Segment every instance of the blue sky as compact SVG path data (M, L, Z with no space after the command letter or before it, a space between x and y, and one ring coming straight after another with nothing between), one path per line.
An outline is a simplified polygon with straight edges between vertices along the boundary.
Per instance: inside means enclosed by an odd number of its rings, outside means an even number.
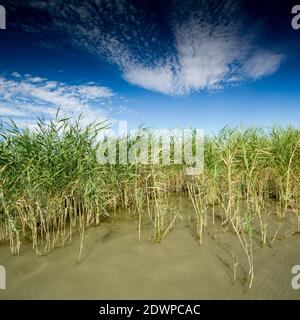
M300 31L293 30L291 26L293 1L223 1L210 0L162 1L105 0L67 1L55 0L36 1L2 2L7 11L7 28L0 31L0 116L2 120L13 119L22 127L34 127L34 120L38 114L48 119L54 116L58 106L65 113L75 118L82 112L85 123L107 119L112 122L119 120L127 120L130 129L141 125L158 128L191 127L203 128L208 132L216 131L227 125L247 125L270 126L274 124L286 126L290 124L298 126L300 118L300 93L299 86L300 64Z

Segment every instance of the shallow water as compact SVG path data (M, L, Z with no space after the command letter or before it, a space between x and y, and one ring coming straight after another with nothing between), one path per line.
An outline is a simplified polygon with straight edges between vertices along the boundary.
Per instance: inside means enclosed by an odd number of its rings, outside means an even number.
M193 226L190 222L194 213L187 201L180 204L181 213L184 213L182 222L178 220L175 227L160 244L153 244L149 239L151 230L146 222L143 228L141 244L138 240L137 221L121 212L116 213L118 217L86 231L83 256L80 263L76 263L79 247L79 236L74 236L71 243L62 248L57 249L45 256L36 256L29 244L23 246L20 256L11 256L8 246L1 246L0 251L0 264L6 267L7 275L7 290L0 290L0 299L218 299L300 299L300 290L293 290L291 284L292 276L291 271L293 266L300 263L300 235L295 235L280 241L292 228L290 224L274 220L270 228L269 239L280 224L280 232L271 245L261 248L258 241L255 242L255 275L253 287L249 290L245 281L247 273L247 262L236 236L229 232L222 231L217 224L206 229L202 247L194 237ZM237 275L237 280L233 282L233 257L239 258L240 264Z

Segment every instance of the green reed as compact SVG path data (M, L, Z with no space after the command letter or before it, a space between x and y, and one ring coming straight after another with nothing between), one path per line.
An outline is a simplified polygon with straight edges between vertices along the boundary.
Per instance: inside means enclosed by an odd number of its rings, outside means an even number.
M58 117L52 121L37 120L36 129L32 131L19 129L14 122L0 124L0 242L9 243L13 255L20 252L22 243L30 241L37 254L45 254L71 240L75 230L80 236L80 247L79 260L83 253L85 229L93 225L99 225L112 211L116 212L117 208L133 209L138 221L138 237L141 242L142 219L146 219L153 228L153 242L160 242L174 227L179 213L174 211L169 199L170 194L188 194L195 212L195 233L201 244L209 221L215 222L215 207L221 208L221 226L227 229L233 228L247 256L249 264L249 281L251 286L253 281L253 228L257 226L261 244L265 246L268 241L268 210L270 203L276 201L278 208L278 218L285 219L287 215L295 216L298 222L297 231L300 228L300 131L295 128L225 128L213 136L206 136L204 142L204 170L199 176L191 178L184 174L185 164L174 164L175 141L171 141L171 158L169 166L162 163L163 145L159 143L158 161L154 164L120 164L101 164L97 160L98 135L108 127L107 123L92 124L86 127L82 127L79 119L75 122L66 117ZM139 136L127 136L128 149L139 140ZM149 144L149 159L152 151ZM212 214L212 220L208 219L208 214ZM120 137L117 146L122 142Z

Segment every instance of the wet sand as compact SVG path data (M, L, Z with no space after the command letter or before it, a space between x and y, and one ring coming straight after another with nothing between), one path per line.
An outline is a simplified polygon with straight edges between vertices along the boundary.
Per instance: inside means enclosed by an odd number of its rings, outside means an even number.
M7 290L0 290L0 299L300 299L300 290L294 290L291 286L292 275L291 270L293 266L300 263L300 236L297 234L281 241L280 237L262 249L257 241L254 253L255 276L252 289L248 289L245 281L247 274L247 260L235 235L229 232L223 232L215 228L207 229L201 247L193 236L193 231L187 222L179 222L160 244L152 244L149 240L149 231L146 227L142 233L142 242L138 242L136 220L132 218L118 219L115 223L107 222L86 231L83 256L80 263L76 263L79 249L79 236L75 235L70 243L63 248L58 248L46 256L36 256L29 244L22 247L20 256L11 256L8 246L0 246L0 264L5 266L7 273ZM236 281L233 281L233 256L240 260Z

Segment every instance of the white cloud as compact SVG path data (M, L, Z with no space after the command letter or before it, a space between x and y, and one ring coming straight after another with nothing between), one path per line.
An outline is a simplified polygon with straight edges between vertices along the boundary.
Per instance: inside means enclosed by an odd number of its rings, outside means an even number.
M12 73L12 76L18 78L22 76L16 71Z
M23 112L20 108L15 108L13 109L6 106L2 104L0 104L0 117L8 117L19 116L23 117L27 115L26 114L24 110Z
M87 1L80 5L75 0L68 4L63 1L48 1L44 2L32 0L31 5L37 8L48 10L53 20L52 26L65 33L71 43L118 66L124 79L130 83L147 89L169 95L184 95L201 90L214 90L236 82L241 82L248 79L256 80L276 72L283 60L283 56L261 47L257 46L257 37L252 34L248 25L243 25L242 11L239 5L239 1L226 0L173 1L168 12L169 35L161 40L161 31L155 18L147 10L147 6L136 6L126 0L110 1Z
M258 52L256 53L250 58L246 61L243 68L247 76L253 79L258 79L267 75L274 74L272 73L276 72L280 65L283 59L283 55L270 52L262 51L263 52Z
M0 117L5 118L17 118L17 122L23 126L33 123L33 118L37 115L41 115L49 119L54 117L59 107L62 114L68 115L76 119L80 114L84 115L83 124L107 119L106 111L100 107L115 95L109 88L100 86L96 84L68 85L64 83L55 81L50 81L44 78L31 76L31 75L20 76L13 75L14 78L0 77Z
M174 77L175 77L170 65L162 66L158 66L154 68L149 68L137 65L126 69L124 72L124 77L127 81L131 83L142 87L146 89L172 95L174 92L176 85Z
M38 77L33 77L29 76L27 80L29 82L34 83L38 83L43 82L47 79L44 78Z
M173 56L150 67L142 67L137 63L133 63L125 68L123 72L125 79L133 84L141 86L147 89L171 95L185 95L194 91L218 89L233 83L237 83L250 78L254 80L270 75L277 71L284 57L271 51L259 49L253 41L243 35L243 25L238 2L230 1L214 1L214 5L205 1L200 1L201 5L193 8L192 1L187 0L184 5L180 0L175 6L172 23L174 39L174 47ZM212 11L213 6L215 11Z
M242 81L248 78L255 80L268 75L272 74L277 71L283 59L283 55L274 53L266 50L259 50L252 52L253 47L248 44L243 42L239 37L235 36L235 29L224 28L218 32L212 33L213 29L210 25L202 24L199 21L191 20L176 27L175 36L175 42L176 56L164 63L162 61L153 67L146 67L133 63L125 67L123 73L124 78L129 82L147 89L170 95L186 95L193 91L221 89L224 85Z

